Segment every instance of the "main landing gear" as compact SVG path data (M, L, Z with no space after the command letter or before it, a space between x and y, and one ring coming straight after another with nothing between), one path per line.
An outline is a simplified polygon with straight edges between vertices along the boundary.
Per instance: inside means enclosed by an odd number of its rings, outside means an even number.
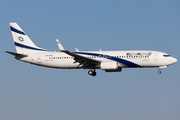
M88 73L89 75L96 76L96 74L95 69L93 70L89 70Z

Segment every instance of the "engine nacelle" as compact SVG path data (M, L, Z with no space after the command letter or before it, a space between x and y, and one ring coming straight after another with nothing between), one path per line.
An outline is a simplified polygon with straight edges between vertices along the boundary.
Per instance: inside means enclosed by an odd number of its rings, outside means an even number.
M105 70L107 72L120 72L122 69L118 67L118 63L116 62L101 62L101 67L100 65L101 69L101 70Z

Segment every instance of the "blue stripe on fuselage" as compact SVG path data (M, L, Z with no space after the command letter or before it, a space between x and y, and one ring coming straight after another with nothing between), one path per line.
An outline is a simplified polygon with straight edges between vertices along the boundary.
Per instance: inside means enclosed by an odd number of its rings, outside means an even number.
M74 52L72 53L79 54L90 55L99 57L103 57L107 59L109 59L123 64L129 67L142 67L139 65L134 63L127 60L126 60L119 58L107 55L94 53L90 53L78 52ZM104 56L105 56L106 57L104 57Z
M15 42L14 42L16 46L28 49L36 50L43 51L47 51L47 50L36 48L28 46Z
M12 31L23 35L27 35L25 33L14 28L10 26L11 30Z

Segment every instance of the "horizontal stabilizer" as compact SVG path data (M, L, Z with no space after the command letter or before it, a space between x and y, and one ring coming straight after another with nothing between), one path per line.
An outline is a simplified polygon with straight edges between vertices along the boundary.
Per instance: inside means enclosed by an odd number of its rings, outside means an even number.
M28 55L21 54L12 52L6 51L5 52L10 54L16 57L27 57Z

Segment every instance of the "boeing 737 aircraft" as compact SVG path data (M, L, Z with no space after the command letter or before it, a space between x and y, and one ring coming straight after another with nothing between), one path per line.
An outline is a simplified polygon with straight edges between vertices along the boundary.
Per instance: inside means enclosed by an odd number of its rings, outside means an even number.
M108 72L121 72L123 67L124 68L141 68L158 67L159 69L158 73L160 74L161 72L160 68L168 68L166 67L177 62L177 59L176 59L165 53L157 51L136 50L126 51L79 51L77 48L75 52L71 52L65 49L60 42L56 39L58 46L61 51L62 52L55 52L49 51L45 49L40 48L35 45L23 30L19 27L17 23L10 23L10 26L15 45L17 53L6 51L4 52L6 52L14 56L15 56L16 59L27 63L46 67L64 69L90 69L88 72L89 75L96 76L96 69L100 69L105 71Z

